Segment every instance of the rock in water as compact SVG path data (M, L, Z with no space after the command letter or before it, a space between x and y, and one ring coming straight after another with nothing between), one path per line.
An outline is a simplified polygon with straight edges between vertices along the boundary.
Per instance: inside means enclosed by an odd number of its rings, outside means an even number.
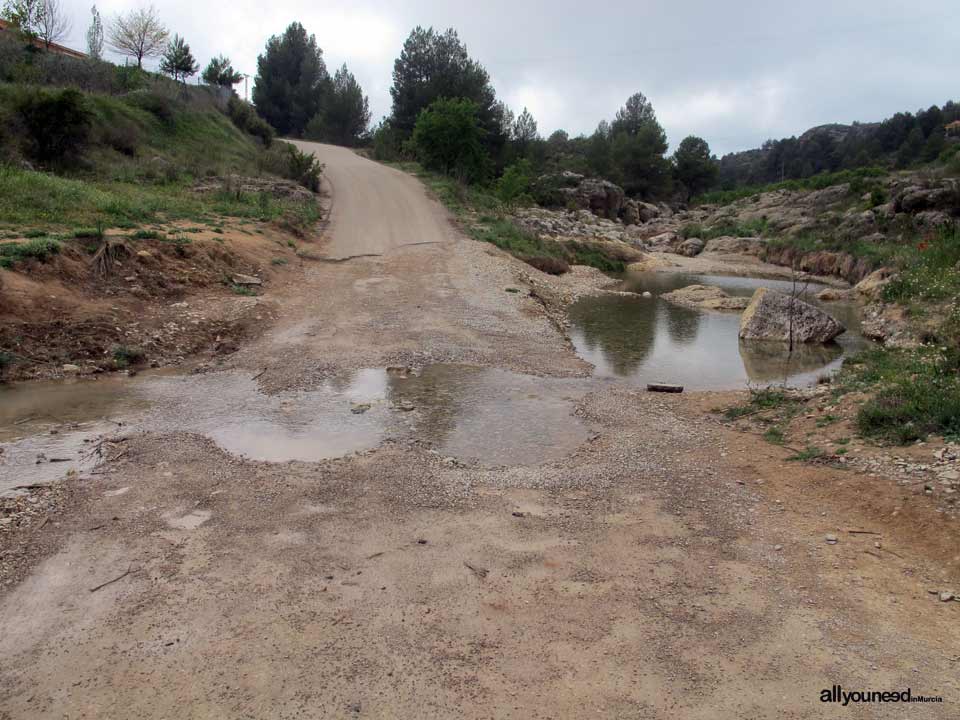
M721 310L740 311L745 309L750 302L748 298L730 296L719 287L699 285L692 285L661 295L661 298L669 302L689 307L711 310Z
M797 343L828 343L847 330L842 324L825 312L799 299L764 288L758 288L741 318L739 337L745 340L772 340L789 342L792 327L793 340Z

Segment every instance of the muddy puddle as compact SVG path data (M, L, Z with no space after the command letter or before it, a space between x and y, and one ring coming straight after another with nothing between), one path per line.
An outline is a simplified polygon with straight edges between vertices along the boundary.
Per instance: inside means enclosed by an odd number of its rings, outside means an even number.
M693 284L716 285L733 295L750 297L759 286L787 292L792 289L789 281L719 276L699 276L676 273L641 273L626 277L621 289L634 293L651 292L653 298L610 296L585 298L570 308L571 338L580 356L595 365L595 376L624 379L632 383L665 382L681 384L691 389L739 389L751 384L785 383L792 386L804 386L814 383L819 376L839 368L845 356L858 352L869 344L860 334L858 312L853 303L821 303L814 297L824 286L812 284L807 287L804 299L824 309L849 328L833 345L801 346L791 356L782 345L771 343L740 343L738 336L740 315L687 309L661 300L660 295Z
M588 391L584 381L543 379L494 369L439 364L418 371L369 369L333 376L314 390L264 395L251 377L237 373L179 376L143 374L135 378L112 377L86 381L37 383L0 388L0 493L24 485L55 481L70 471L90 472L98 459L90 452L99 436L149 429L153 432L187 432L205 435L231 454L268 462L320 461L376 448L389 438L399 441L413 439L443 455L488 466L535 464L566 457L588 438L589 430L572 414L576 400Z

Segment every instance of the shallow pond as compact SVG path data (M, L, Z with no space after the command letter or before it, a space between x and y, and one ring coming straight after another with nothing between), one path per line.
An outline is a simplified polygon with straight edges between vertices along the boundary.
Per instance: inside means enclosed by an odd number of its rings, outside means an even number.
M857 308L851 303L821 303L814 297L825 286L812 284L806 287L805 300L823 308L849 328L833 345L799 346L792 355L779 343L741 343L738 337L740 315L684 308L660 299L659 295L694 284L719 286L731 295L751 296L759 286L789 292L792 286L790 281L720 276L699 276L676 273L642 273L625 277L622 289L634 293L651 292L652 298L607 295L582 299L570 308L571 337L579 355L594 365L596 376L619 378L635 383L662 382L680 384L690 389L737 389L749 384L785 383L795 386L811 385L819 375L838 369L844 356L858 351L870 344L860 334Z

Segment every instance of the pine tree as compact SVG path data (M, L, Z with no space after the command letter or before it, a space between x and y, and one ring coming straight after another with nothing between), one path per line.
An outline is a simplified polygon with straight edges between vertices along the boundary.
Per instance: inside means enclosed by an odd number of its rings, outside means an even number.
M235 71L229 58L222 55L213 58L203 72L202 77L203 81L211 85L222 87L231 87L240 82L243 77L241 73Z
M265 53L258 57L258 70L253 90L253 101L259 114L281 135L302 135L307 125L323 108L329 90L330 78L315 36L308 35L301 23L291 23L282 36L273 36L268 40Z
M185 80L198 72L199 67L192 54L190 47L181 36L175 34L162 57L160 65L161 72L170 75L176 80Z

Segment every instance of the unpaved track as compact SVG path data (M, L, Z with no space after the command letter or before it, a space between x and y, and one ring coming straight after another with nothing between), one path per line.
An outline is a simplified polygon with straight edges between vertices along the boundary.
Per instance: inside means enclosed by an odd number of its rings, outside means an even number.
M926 591L958 582L955 529L875 479L783 461L787 452L718 426L704 410L730 397L660 397L600 383L576 403L576 412L597 434L565 460L535 467L460 467L412 443L389 443L366 455L321 463L265 464L238 459L196 436L147 434L132 438L108 472L76 483L73 505L26 542L45 543L52 552L0 598L0 718L685 718L956 717L959 604L938 603ZM282 319L259 341L237 354L232 372L266 371L259 379L265 391L311 386L332 371L445 361L478 364L547 375L576 376L586 371L533 300L517 292L522 265L459 235L415 181L337 149L319 148L334 188L329 250L334 256L378 255L306 266L301 287L280 299ZM819 691L834 685L943 695L943 706L822 706ZM876 529L896 555L874 550L875 536L847 535L847 528ZM415 233L395 227L393 220L414 223ZM416 236L440 243L406 247ZM839 545L824 544L827 531L840 535Z

